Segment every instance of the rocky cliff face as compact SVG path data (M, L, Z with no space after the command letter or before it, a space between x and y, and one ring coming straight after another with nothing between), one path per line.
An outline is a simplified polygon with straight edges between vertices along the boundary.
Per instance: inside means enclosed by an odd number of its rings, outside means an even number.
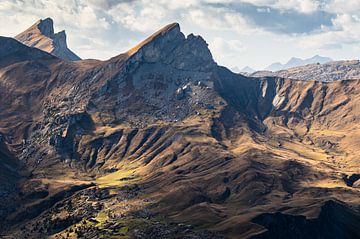
M358 214L354 209L359 203L359 192L356 181L349 187L346 175L358 174L359 157L360 85L358 80L333 82L299 81L274 77L250 78L233 73L215 63L205 41L199 36L190 35L185 38L177 23L166 26L132 49L107 61L64 61L37 49L27 47L12 39L0 37L0 89L0 131L6 139L3 148L26 168L19 180L14 182L20 190L12 200L12 210L2 211L2 217L7 218L3 232L16 238L27 233L29 238L36 236L64 236L75 231L84 237L128 235L140 239L152 234L156 238L167 238L171 235L190 238L222 238L209 232L196 233L191 228L204 226L232 238L258 236L268 230L272 236L284 220L293 230L286 231L286 235L299 236L298 228L310 231L302 215L323 220L320 209L325 202L334 198L351 206L352 223L341 225L341 230L353 232L358 225ZM157 221L159 216L171 216L165 219L183 223L176 226ZM0 160L0 171L7 162L3 156ZM282 215L258 217L264 214L277 212ZM44 33L51 34L51 29L44 28ZM334 224L325 221L325 226Z
M42 20L40 20L28 29L14 37L14 38L28 46L38 48L64 60L73 61L81 60L80 58L67 47L65 30L57 33L54 33L53 20L49 18Z
M162 29L140 44L126 53L126 59L121 69L105 82L101 89L91 96L91 102L93 106L97 106L97 111L101 108L102 113L112 112L116 120L122 119L123 121L137 125L153 122L157 120L173 121L181 119L187 116L190 112L194 112L192 109L197 98L202 97L201 95L194 96L195 92L190 91L203 88L212 84L210 81L215 64L204 40L198 36L190 35L186 38L181 32L178 24L171 24ZM115 64L119 58L110 59L109 65ZM111 104L104 105L102 101L110 99ZM185 96L193 98L191 102L187 101ZM148 113L151 108L151 114ZM120 55L121 58L125 56Z

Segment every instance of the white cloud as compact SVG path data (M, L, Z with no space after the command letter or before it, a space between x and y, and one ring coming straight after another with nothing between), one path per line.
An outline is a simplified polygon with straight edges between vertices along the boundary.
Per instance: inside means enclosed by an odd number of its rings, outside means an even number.
M190 10L182 16L188 21L188 22L195 25L200 28L207 29L223 31L231 31L236 32L243 35L253 33L261 30L249 22L239 13L234 12L224 8L216 8L208 7L207 9L195 8L197 9Z
M242 55L240 54L246 50L246 49L242 42L238 40L230 40L219 37L215 37L209 44L209 48L210 48L216 61L219 62L224 62L235 65L234 59L235 59L240 56Z
M276 9L285 10L293 10L305 13L310 13L315 11L319 9L321 5L318 0L244 0L241 2L245 2L253 4L259 6L268 6ZM236 2L238 1L234 1L232 2Z
M326 10L329 11L338 13L353 14L359 14L360 8L360 1L358 0L334 0L327 4L326 6Z
M349 44L358 44L360 40L360 18L355 15L343 14L339 14L333 21L333 27L325 29L325 31L309 36L304 36L298 43L304 48L311 48L315 49L320 48L340 48L344 45Z
M152 3L145 1L146 3L140 1L132 3L123 3L116 6L107 12L109 15L115 22L132 31L144 32L148 32L160 27L166 24L164 21L167 17L166 9L161 5L155 2Z

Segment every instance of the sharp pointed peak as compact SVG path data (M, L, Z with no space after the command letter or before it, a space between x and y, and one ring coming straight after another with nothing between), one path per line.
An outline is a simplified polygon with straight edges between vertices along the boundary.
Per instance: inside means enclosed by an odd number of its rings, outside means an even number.
M54 22L52 18L48 17L44 19L39 19L37 22L37 24L42 24L53 25Z
M148 39L152 39L160 35L164 35L173 30L180 32L180 27L179 23L175 22L170 24L169 24L163 27L154 33L149 37L148 38ZM147 40L146 38L145 42Z
M50 18L46 18L39 20L29 28L23 32L14 37L16 39L26 45L31 47L35 47L52 54L60 58L67 60L80 60L80 58L67 47L66 38L66 34L64 30L57 33L54 32L54 21Z
M42 34L50 38L52 38L54 35L54 23L52 19L50 18L44 18L46 19L41 19L34 24L33 26L35 26L40 32Z
M133 55L140 49L144 46L156 39L164 36L170 32L174 32L173 31L177 34L181 34L180 27L179 23L176 23L176 22L167 25L160 29L144 40L134 47L130 49L127 53L129 56Z
M186 37L181 31L179 23L172 23L165 26L125 53L121 55L121 59L125 56L132 62L146 62L151 63L160 61L167 64L171 64L178 69L209 69L216 64L213 59L207 43L202 37L191 34Z

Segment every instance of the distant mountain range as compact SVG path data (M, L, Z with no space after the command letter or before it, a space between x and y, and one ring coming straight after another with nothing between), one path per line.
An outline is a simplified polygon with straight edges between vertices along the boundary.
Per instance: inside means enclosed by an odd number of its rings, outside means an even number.
M314 64L318 63L323 64L334 60L330 59L332 58L316 55L312 57L311 58L303 59L295 57L292 57L287 63L283 64L279 62L273 63L264 69L264 71L270 71L274 72L287 69L294 67L304 66L310 64ZM241 69L242 70L236 71L234 69L236 68L231 68L235 71L234 72L248 73L253 74L256 70L248 66L245 67Z
M274 72L270 71L259 71L247 74L248 76L255 77L278 77L290 79L303 80L332 81L344 80L359 79L360 77L360 64L359 60L349 60L345 61L333 61L321 64L313 63L315 64L308 64L303 66L295 67L287 69Z
M272 71L277 71L287 69L294 67L305 66L303 65L319 63L321 64L332 61L332 59L328 57L325 57L317 55L310 58L304 59L294 57L290 59L287 63L283 64L279 63L279 62L271 64L271 65L266 68L265 69L265 70Z
M256 70L250 67L247 66L243 68L239 71L241 72L254 73Z
M236 73L250 73L250 74L255 72L257 71L252 68L248 66L245 67L241 69L240 68L235 66L236 67L232 67L231 70Z

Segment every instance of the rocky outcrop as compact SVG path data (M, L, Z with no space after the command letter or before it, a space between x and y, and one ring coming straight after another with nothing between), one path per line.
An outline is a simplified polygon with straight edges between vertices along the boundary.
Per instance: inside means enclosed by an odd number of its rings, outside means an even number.
M343 177L344 181L345 182L347 186L352 187L353 187L354 184L359 180L360 180L360 174L353 174L349 176L348 175L344 175Z
M215 64L213 60L207 44L202 37L191 34L185 38L184 34L180 31L180 27L178 23L174 23L166 26L158 31L135 47L126 53L131 56L130 62L139 62L154 63L163 62L164 64L168 64L179 70L194 70L203 71L211 69Z
M40 20L28 29L14 37L14 38L28 46L38 48L64 60L73 61L81 60L80 58L67 47L66 37L65 30L57 33L54 32L53 21L50 17L43 20Z

